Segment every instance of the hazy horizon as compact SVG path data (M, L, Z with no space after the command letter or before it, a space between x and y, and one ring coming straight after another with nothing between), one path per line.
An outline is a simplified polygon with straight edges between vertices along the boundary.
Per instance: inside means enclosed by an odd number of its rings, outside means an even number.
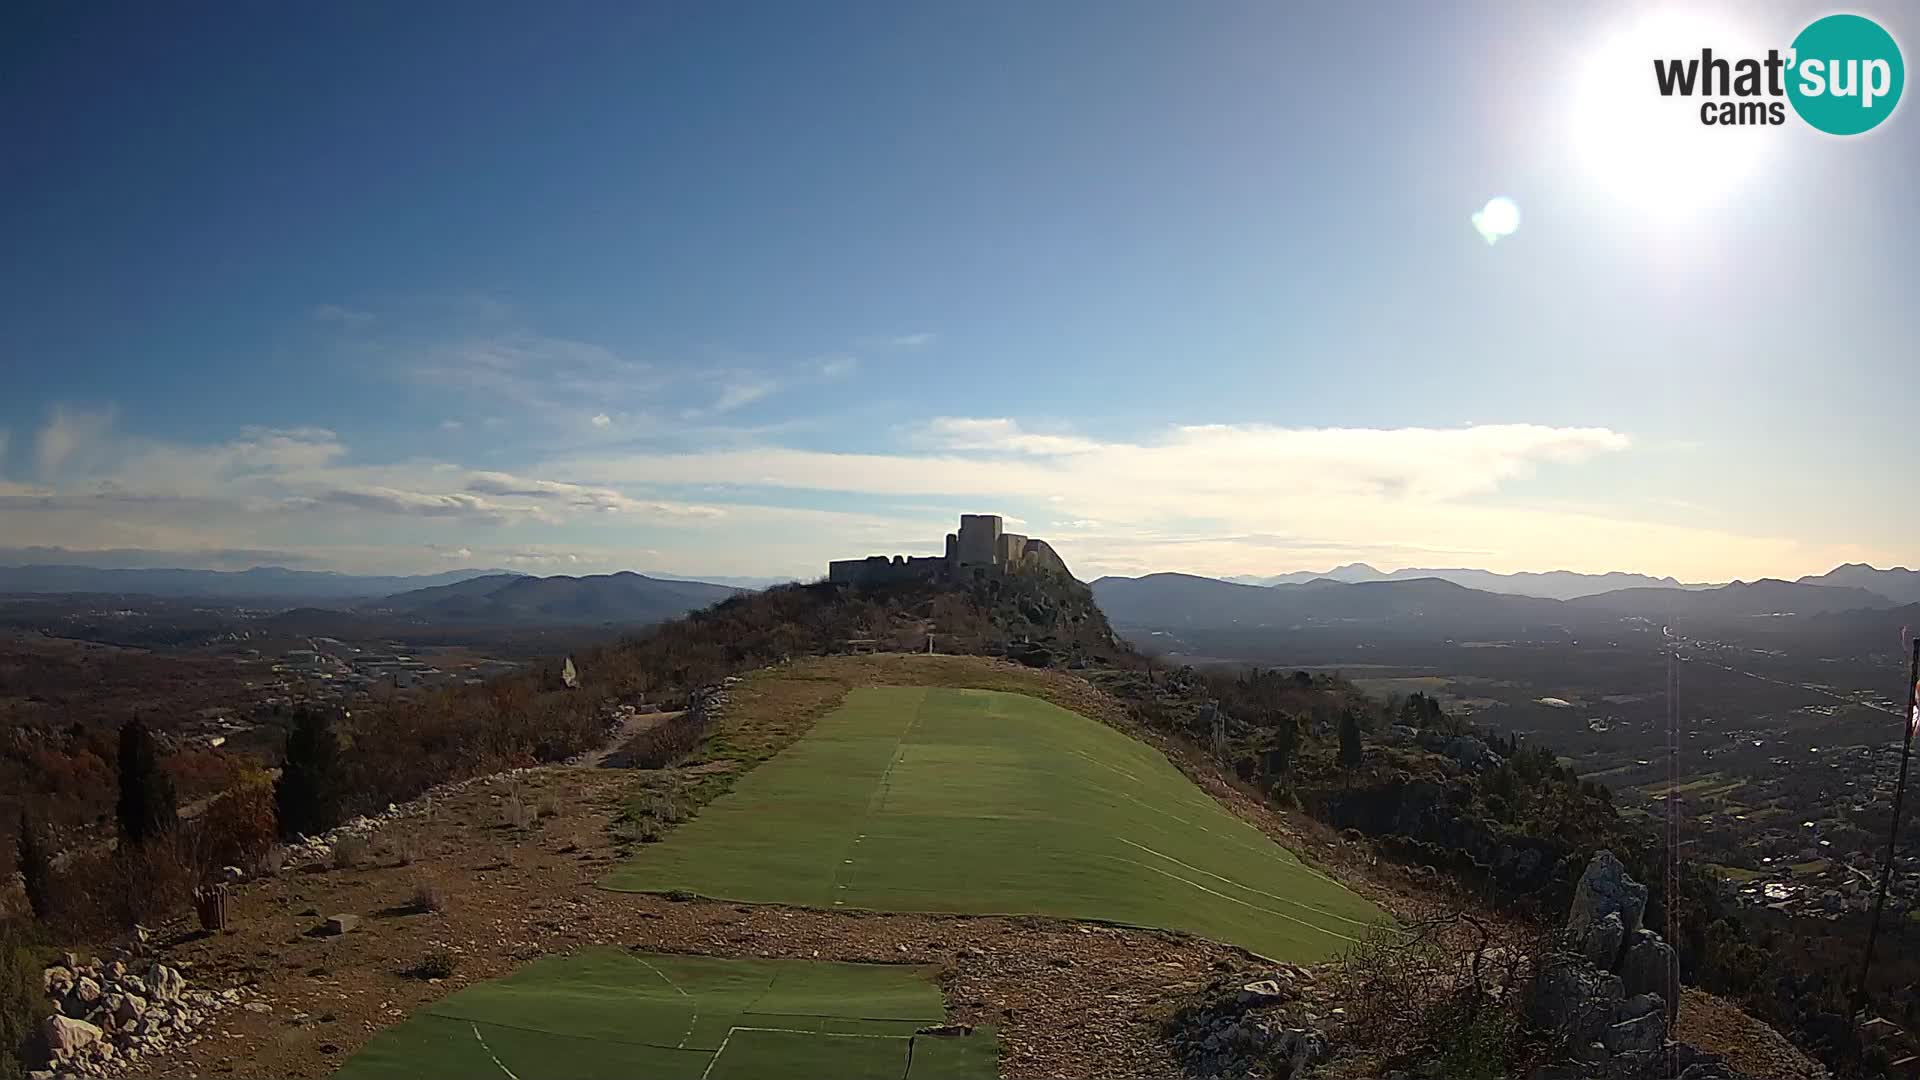
M1690 41L1648 31L1648 9L1614 4L1338 9L1071 2L932 10L864 3L803 10L584 5L553 14L450 6L20 11L0 39L6 82L0 292L0 549L60 548L364 573L429 573L462 567L812 579L834 558L937 551L961 512L1001 512L1011 529L1048 539L1081 579L1162 571L1262 576L1341 565L1644 574L1688 582L1818 575L1846 562L1911 566L1920 517L1904 457L1913 431L1911 253L1920 234L1913 105L1867 136L1834 138L1797 126L1718 130L1631 113L1655 98L1645 55ZM1703 45L1785 44L1825 6L1695 5ZM1518 203L1519 227L1490 245L1469 218L1495 195ZM1920 41L1915 11L1874 12L1898 39Z

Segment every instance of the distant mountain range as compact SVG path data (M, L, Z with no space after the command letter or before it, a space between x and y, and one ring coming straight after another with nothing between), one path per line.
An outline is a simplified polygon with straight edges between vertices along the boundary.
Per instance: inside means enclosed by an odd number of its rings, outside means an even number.
M507 574L488 576L404 592L359 606L362 612L397 615L438 623L459 622L526 625L531 624L558 625L645 624L675 618L727 598L742 590L711 583L658 579L629 571L604 575L535 577Z
M362 576L268 566L239 571L184 569L107 569L76 565L23 565L0 567L0 593L97 593L235 600L289 600L322 601L373 598L408 590L451 584L483 576L513 575L509 570L471 569L416 576Z
M1825 574L1799 578L1799 583L1860 588L1883 595L1900 604L1920 603L1920 572L1903 567L1881 570L1865 564L1845 564Z
M1379 621L1421 621L1460 635L1523 626L1568 625L1636 616L1657 620L1721 621L1788 614L1809 615L1895 607L1893 599L1861 588L1769 580L1712 587L1630 587L1563 600L1492 592L1435 577L1347 582L1320 577L1305 582L1260 586L1181 574L1157 574L1136 578L1104 577L1091 584L1098 603L1116 624L1136 627L1213 629L1275 627Z
M1469 568L1405 568L1385 573L1365 563L1355 562L1321 573L1305 571L1265 577L1237 576L1224 579L1235 583L1264 586L1302 584L1320 580L1355 583L1436 578L1486 592L1565 600L1631 587L1659 587L1702 590L1710 585L1684 584L1670 577L1660 578L1628 573L1585 574L1567 571L1503 574Z

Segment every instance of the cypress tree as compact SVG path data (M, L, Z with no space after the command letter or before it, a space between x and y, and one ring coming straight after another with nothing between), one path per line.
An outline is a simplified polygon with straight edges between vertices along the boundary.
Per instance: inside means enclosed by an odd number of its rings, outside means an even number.
M1362 759L1362 747L1359 721L1356 713L1349 709L1343 712L1338 728L1339 746L1339 762L1342 767L1351 769L1358 766Z
M23 878L26 895L34 915L43 921L50 917L52 902L52 876L51 851L39 826L24 809L20 812L18 833L16 838L17 864Z
M178 821L176 796L171 778L160 768L155 740L145 723L137 718L121 728L119 746L119 793L117 810L122 837L136 847L162 835L171 833Z
M310 707L298 713L288 734L281 774L276 783L276 807L280 833L288 838L296 834L317 835L339 823L343 790L340 740L332 728L330 715Z

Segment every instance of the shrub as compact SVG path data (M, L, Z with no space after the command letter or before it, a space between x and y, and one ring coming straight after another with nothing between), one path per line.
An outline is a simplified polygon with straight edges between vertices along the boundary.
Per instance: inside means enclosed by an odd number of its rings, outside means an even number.
M397 865L403 867L411 865L420 858L421 846L417 837L410 833L401 833L387 839L385 845Z
M427 953L414 967L405 973L411 977L423 980L450 978L454 975L459 959L447 949L437 949Z
M213 800L201 819L201 842L206 856L212 865L254 866L275 843L277 832L276 800L273 783L264 772L247 773L235 787Z
M173 832L178 820L176 796L171 777L160 768L153 735L142 720L134 719L121 728L118 753L119 775L118 819L123 839L134 845L141 845L156 837Z
M40 1023L49 1010L43 990L42 973L45 960L35 928L17 920L0 921L0 1080L17 1080L26 1074L25 1062L39 1055L35 1052Z
M356 868L366 861L370 851L370 843L363 837L352 834L339 837L333 846L331 858L332 866L337 870L346 870Z
M20 814L19 829L16 839L17 867L23 879L25 893L32 911L37 918L44 920L51 916L53 903L51 854L46 837L37 822L23 809Z
M447 898L441 886L432 879L422 878L415 883L408 905L409 909L417 913L427 913L440 912L446 910Z
M519 788L515 786L509 792L502 804L503 821L506 826L517 831L524 831L530 828L535 820L532 810L523 799Z
M1338 995L1348 1009L1350 1042L1378 1056L1382 1067L1405 1067L1420 1063L1440 1065L1440 1075L1459 1080L1488 1080L1526 1073L1523 1011L1535 956L1543 954L1543 943L1493 930L1470 916L1459 915L1396 928L1377 928L1344 956L1336 975Z

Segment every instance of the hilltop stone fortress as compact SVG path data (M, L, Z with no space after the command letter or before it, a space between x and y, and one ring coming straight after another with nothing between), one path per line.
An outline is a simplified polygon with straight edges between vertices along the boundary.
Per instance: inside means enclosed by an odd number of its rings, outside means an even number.
M912 582L956 582L981 578L1018 569L1039 569L1068 574L1067 566L1046 541L1003 531L1001 516L985 514L962 514L958 532L945 535L945 555L921 557L873 555L863 559L837 560L829 563L828 581L839 584L874 585Z

